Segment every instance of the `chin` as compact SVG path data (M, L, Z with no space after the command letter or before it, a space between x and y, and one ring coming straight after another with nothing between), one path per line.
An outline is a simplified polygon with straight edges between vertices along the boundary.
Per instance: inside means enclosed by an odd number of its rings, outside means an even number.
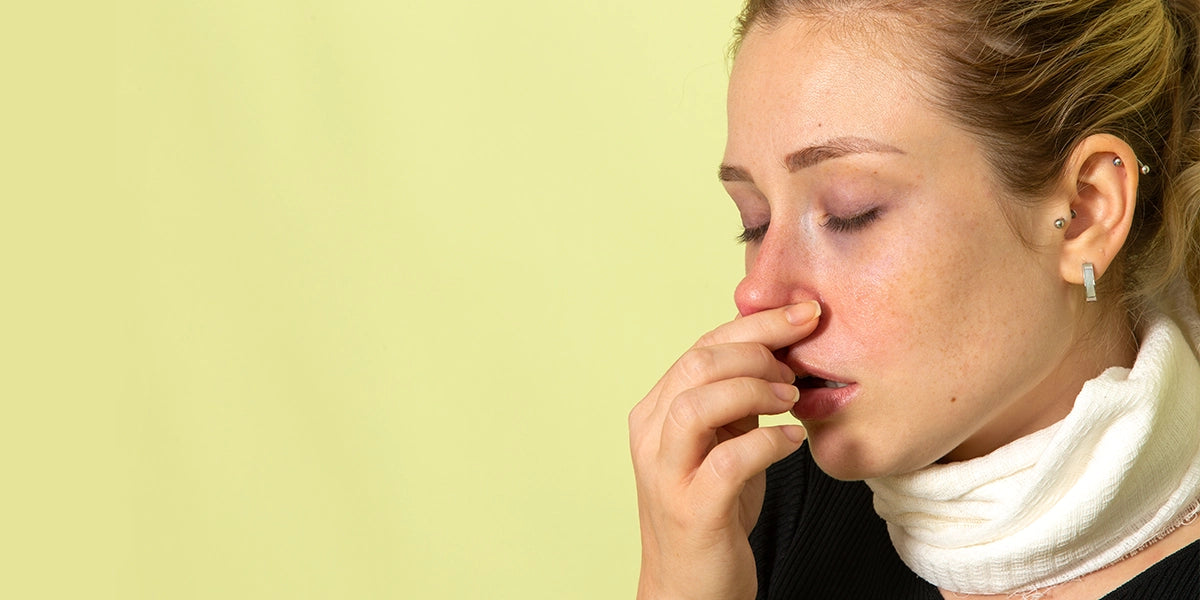
M836 479L844 481L864 480L917 470L923 466L919 460L915 461L898 452L898 447L875 439L875 444L868 443L865 439L850 435L845 432L819 424L807 425L808 434L807 438L813 458L822 471Z
M886 471L847 461L834 461L824 460L815 451L813 455L817 464L826 474L835 479L843 481L859 481L881 477L888 475Z

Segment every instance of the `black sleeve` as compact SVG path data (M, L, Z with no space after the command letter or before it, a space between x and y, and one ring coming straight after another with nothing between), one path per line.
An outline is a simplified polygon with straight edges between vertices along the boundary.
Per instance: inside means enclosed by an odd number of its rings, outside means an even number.
M814 464L807 443L796 452L768 469L763 511L750 537L758 575L758 600L888 599L903 600L942 600L936 587L920 579L903 564L893 549L883 521L873 510L871 490L863 482L841 482L826 475Z

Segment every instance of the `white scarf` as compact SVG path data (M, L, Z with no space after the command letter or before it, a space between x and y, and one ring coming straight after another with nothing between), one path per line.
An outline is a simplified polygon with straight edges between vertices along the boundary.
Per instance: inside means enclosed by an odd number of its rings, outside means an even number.
M1177 321L1159 312L1145 319L1140 334L1141 347L1132 369L1113 367L1084 385L1069 415L1062 421L971 461L931 466L912 473L869 480L877 513L888 522L889 535L901 559L918 575L941 588L960 593L994 594L1048 587L1090 573L1125 558L1157 540L1196 514L1200 489L1200 358L1200 319L1189 293L1181 290Z

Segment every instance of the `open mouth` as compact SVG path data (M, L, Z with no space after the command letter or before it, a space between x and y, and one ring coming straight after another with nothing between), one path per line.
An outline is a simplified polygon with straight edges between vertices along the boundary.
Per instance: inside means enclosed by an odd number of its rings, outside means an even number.
M814 376L805 376L803 377L797 377L793 384L797 387L803 389L827 388L836 389L847 387L850 384L826 379Z

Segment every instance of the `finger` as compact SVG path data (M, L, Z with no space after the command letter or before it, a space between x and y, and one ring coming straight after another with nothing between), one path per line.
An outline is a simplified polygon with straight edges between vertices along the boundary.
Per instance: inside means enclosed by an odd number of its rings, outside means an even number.
M710 514L714 517L728 514L737 508L740 495L747 481L766 470L770 465L786 457L799 448L805 437L804 429L798 425L779 426L760 428L717 445L707 456L697 472L690 489L696 490L697 508L715 511Z
M743 342L757 342L773 350L788 346L809 335L815 328L821 313L820 304L814 300L799 303L784 307L762 311L725 323L702 337L693 347L701 347L720 344Z
M756 376L772 381L778 381L772 376L743 370L743 362L730 363L725 369L728 356L720 357L694 353L699 349L730 344L758 344L769 350L779 349L806 337L815 329L821 312L819 302L809 301L785 307L758 312L723 325L703 336L655 385L633 412L646 416L652 421L663 418L667 404L679 391L716 380L712 377L745 375ZM778 368L784 375L784 381L792 381L795 377L785 365ZM686 376L682 379L678 378L681 372Z
M737 377L752 377L776 382L791 383L795 377L794 371L779 359L765 346L751 342L742 342L693 348L680 357L668 372L661 390L669 399L684 390L726 379Z
M674 397L686 390L722 380L738 377L752 377L772 382L793 383L796 375L792 369L776 358L772 352L760 344L746 342L693 348L680 357L643 401L644 406L638 410L650 420L660 426Z
M739 433L749 431L745 421L753 422L749 417L768 414L780 414L790 410L799 396L799 390L790 384L768 382L761 379L743 377L724 380L689 390L681 394L672 402L663 425L659 449L659 462L665 469L681 478L688 477L704 460L717 438L717 430L737 424Z

